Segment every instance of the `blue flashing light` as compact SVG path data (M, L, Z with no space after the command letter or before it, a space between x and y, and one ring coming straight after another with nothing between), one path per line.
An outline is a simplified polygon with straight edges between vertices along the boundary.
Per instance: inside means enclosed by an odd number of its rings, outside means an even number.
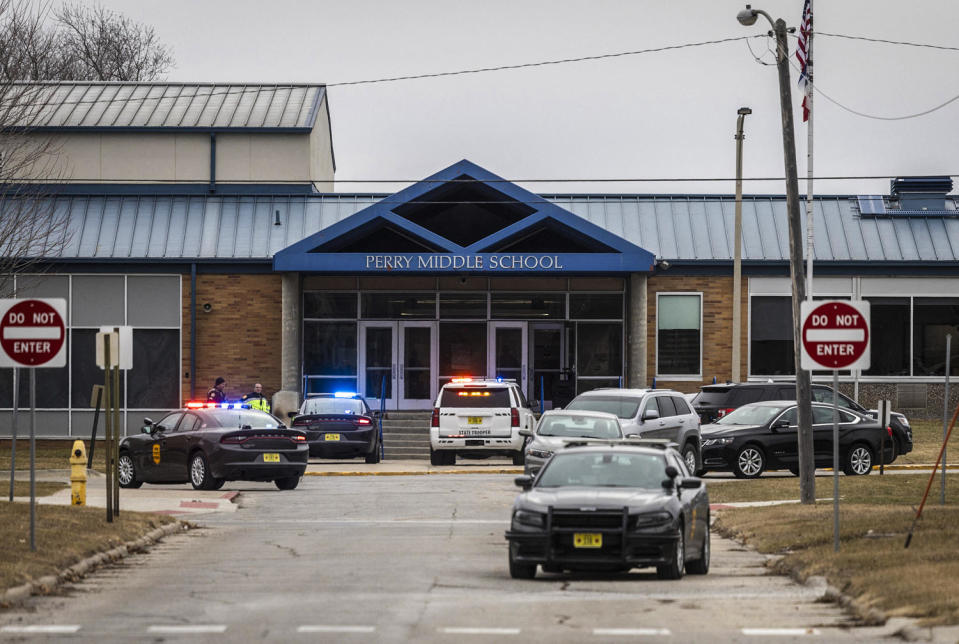
M503 377L501 376L497 376L496 379L497 382L503 382Z
M359 395L355 392L335 392L334 395L335 398L353 398Z

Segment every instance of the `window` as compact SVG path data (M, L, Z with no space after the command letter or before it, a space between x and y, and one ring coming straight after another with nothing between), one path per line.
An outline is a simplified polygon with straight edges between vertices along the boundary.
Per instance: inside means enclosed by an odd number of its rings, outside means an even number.
M885 376L910 375L910 302L909 298L869 298L871 321L883 320L881 324L872 323L870 327L871 367L862 373L866 375Z
M566 295L561 293L556 294L526 293L492 293L491 298L491 317L497 319L563 319L565 315Z
M623 318L623 298L621 294L570 294L570 319L601 319L618 320Z
M945 376L946 336L951 334L953 338L950 351L950 375L959 375L959 341L955 341L959 334L959 298L914 298L913 303L914 310L913 335L913 376Z
M398 293L362 293L361 298L361 314L363 318L382 319L434 319L436 315L436 293L414 293L410 294Z
M487 319L487 294L483 293L440 293L440 319L461 318Z
M304 319L317 318L328 319L332 318L353 319L357 318L357 293L318 292L304 292Z
M749 371L751 375L795 375L795 361L793 335L791 298L787 296L781 297L755 296L750 299L750 367Z
M612 378L616 379L612 381L611 386L617 386L618 378L622 373L623 358L622 333L622 323L576 323L577 333L576 343L577 349L577 370L579 378L588 377L607 377L603 382L607 382ZM599 386L610 386L608 383ZM585 390L580 386L580 392Z
M677 415L677 413L671 397L667 396L662 396L657 398L656 398L659 408L661 418L672 417Z
M180 364L179 331L175 329L133 329L133 368L127 372L127 407L145 409L166 409L176 407L179 403L179 376Z
M304 373L312 375L343 376L355 376L357 372L357 326L355 322L330 323L305 322L303 343L304 359Z
M658 294L657 301L657 374L675 376L698 376L701 372L701 313L702 295L698 294Z

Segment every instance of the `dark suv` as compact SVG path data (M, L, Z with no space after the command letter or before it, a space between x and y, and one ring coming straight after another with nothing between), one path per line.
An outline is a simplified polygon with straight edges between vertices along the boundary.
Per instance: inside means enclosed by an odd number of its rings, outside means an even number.
M796 400L795 381L768 382L728 383L702 386L700 392L692 401L692 405L700 417L702 424L712 423L734 409L749 403L773 400ZM908 419L902 413L892 412L890 425L894 442L895 451L893 457L910 452L913 448L912 433ZM833 403L833 389L826 385L813 383L811 389L812 401L828 404ZM841 393L838 393L838 405L863 414L876 416L875 410L869 410Z

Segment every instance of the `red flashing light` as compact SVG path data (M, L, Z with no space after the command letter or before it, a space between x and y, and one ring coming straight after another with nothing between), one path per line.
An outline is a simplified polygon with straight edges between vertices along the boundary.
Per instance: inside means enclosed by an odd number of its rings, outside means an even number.
M455 377L453 378L452 378L451 382L455 383L472 382L474 378L470 377Z
M511 427L518 427L520 426L518 409L514 407L515 408L511 408Z
M197 409L202 408L206 406L206 404L202 402L196 402L192 401L186 403L185 407L189 409Z
M717 412L717 417L720 418L735 410L735 408L726 408L724 409L719 409Z
M487 397L491 394L487 391L459 391L456 395L463 397Z
M439 427L439 408L434 407L431 416L431 421L430 426L437 428Z
M306 436L302 434L298 434L291 438L295 441L298 442L304 442L307 440Z
M363 417L361 417L354 420L355 424L360 425L370 425L371 423L370 419Z

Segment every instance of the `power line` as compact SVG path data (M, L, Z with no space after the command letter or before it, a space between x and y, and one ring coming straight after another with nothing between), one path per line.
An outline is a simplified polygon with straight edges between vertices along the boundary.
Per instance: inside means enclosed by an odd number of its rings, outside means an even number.
M849 35L815 31L814 36L825 36L837 38L887 44L925 48L948 51L955 51L959 52L959 47L954 47L904 41L896 41L892 40Z

